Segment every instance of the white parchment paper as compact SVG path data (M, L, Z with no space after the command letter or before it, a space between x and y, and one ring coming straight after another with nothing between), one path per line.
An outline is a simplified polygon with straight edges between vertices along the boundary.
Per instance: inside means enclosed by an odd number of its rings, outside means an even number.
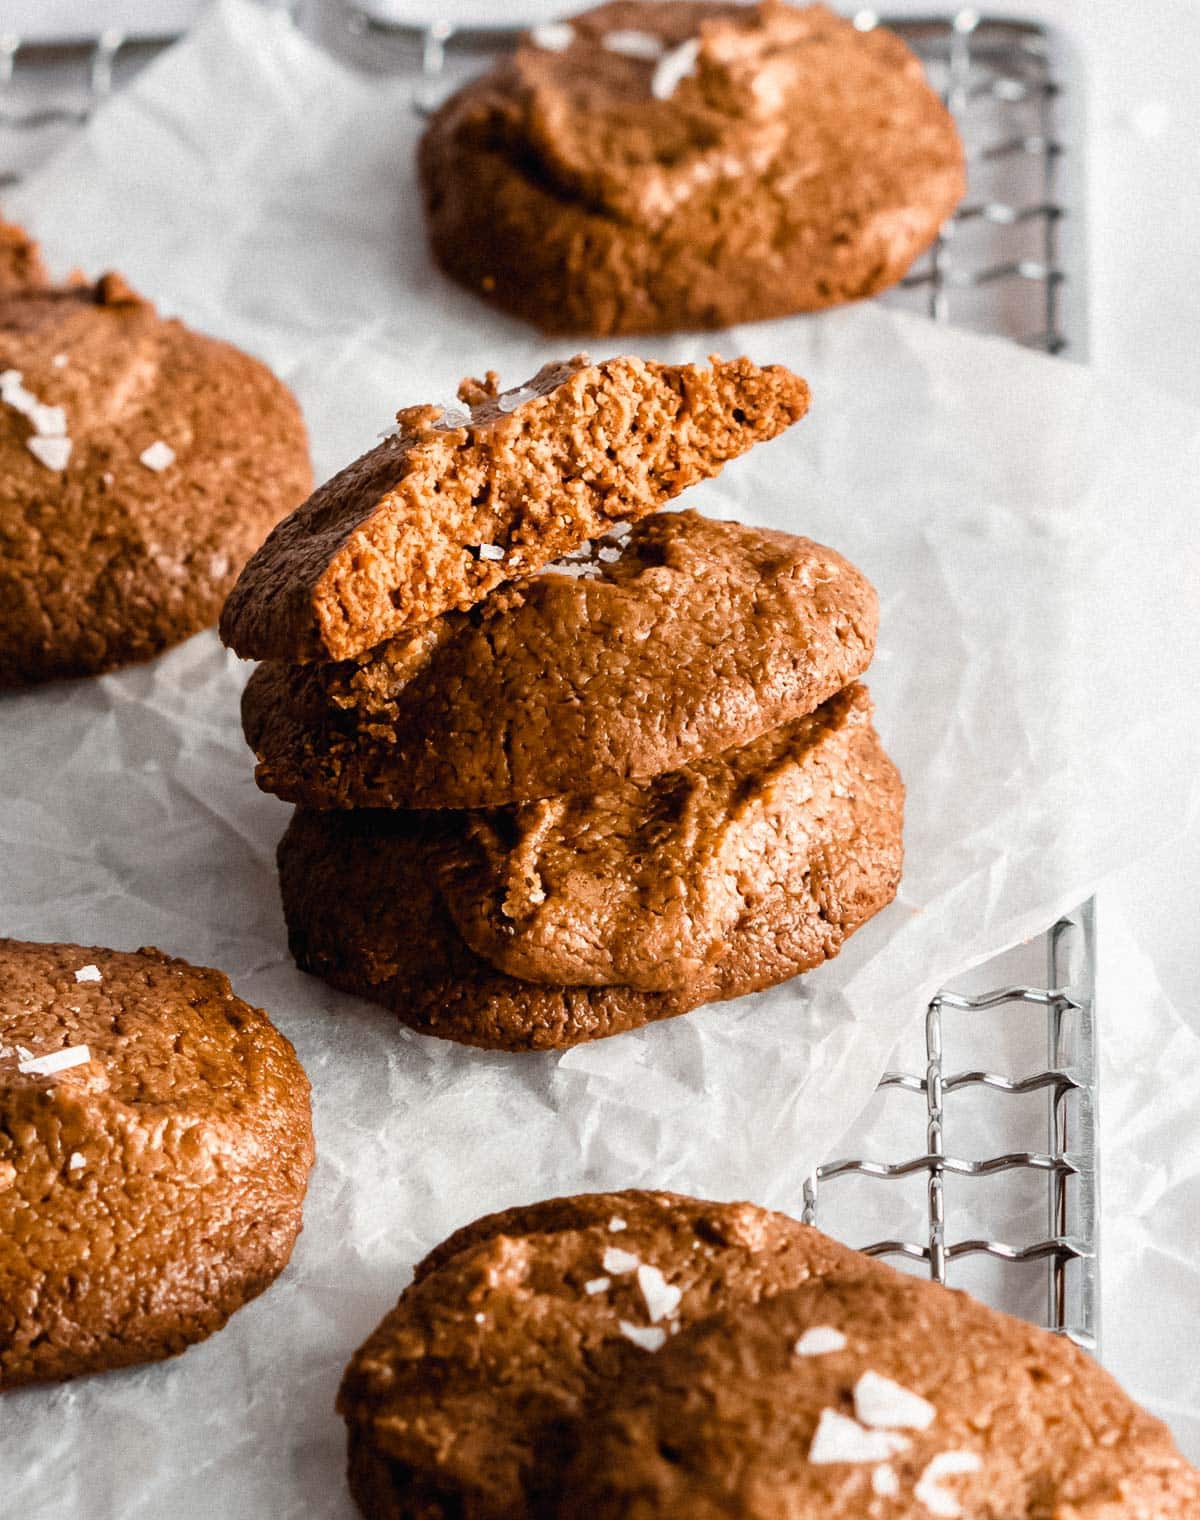
M870 679L883 733L909 784L906 875L900 898L830 966L784 989L555 1057L481 1055L400 1031L386 1015L301 976L288 962L271 858L288 810L255 790L236 715L245 670L206 633L144 669L0 699L0 926L9 934L129 947L148 943L221 968L293 1038L313 1081L319 1156L297 1253L284 1279L215 1338L173 1363L6 1398L0 1416L1 1512L28 1517L348 1516L333 1395L346 1356L394 1299L417 1255L461 1221L515 1201L597 1186L658 1185L799 1209L801 1180L861 1111L897 1037L934 988L957 970L1043 927L1105 873L1183 827L1198 767L1196 551L1191 522L1200 454L1200 418L1184 408L1060 363L867 307L729 332L621 345L658 357L702 358L712 349L789 363L813 383L813 415L688 498L712 512L805 532L849 554L880 587L884 631ZM318 478L367 448L398 406L450 394L460 375L493 367L513 383L563 351L448 285L427 260L411 159L417 131L405 86L350 77L286 26L241 0L222 0L195 33L107 107L75 145L4 205L39 234L58 268L118 266L163 308L263 355L297 389L310 424Z

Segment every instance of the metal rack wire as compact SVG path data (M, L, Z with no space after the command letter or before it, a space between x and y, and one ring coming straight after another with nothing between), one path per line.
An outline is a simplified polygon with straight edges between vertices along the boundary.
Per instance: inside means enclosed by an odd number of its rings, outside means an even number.
M943 990L925 1011L924 1068L889 1071L880 1083L879 1102L901 1105L894 1127L901 1161L851 1156L826 1163L802 1185L804 1218L826 1224L850 1178L895 1184L923 1178L924 1239L907 1232L863 1246L946 1282L971 1258L984 1258L1009 1274L1044 1263L1045 1296L1020 1310L1094 1351L1098 1343L1095 953L1094 907L1088 903L1053 926L1022 954L1036 973L1017 984L997 983L996 962L974 974L974 989ZM1049 352L1081 357L1086 346L1081 250L1062 186L1064 162L1078 200L1081 180L1070 124L1076 83L1060 40L1041 26L960 10L954 15L891 22L917 51L960 125L968 151L969 195L934 246L886 301ZM0 32L0 187L20 177L16 142L76 129L162 45L108 32L67 47L42 48ZM418 111L517 36L515 27L465 28L437 16L420 26L383 22L359 0L293 0L285 6L298 24L349 61L380 71L409 70L414 78L413 105ZM971 1094L990 1094L1014 1110L1032 1097L1044 1104L1036 1144L969 1158L948 1148L947 1134ZM1044 1178L1042 1207L1016 1209L1028 1238L1002 1239L990 1232L954 1236L952 1221L978 1211L954 1205L950 1185L960 1179L971 1185ZM988 1050L998 1031L1015 1020L1042 1036L1022 1075L1006 1075L1025 1057ZM956 1072L947 1066L947 1039L966 1044L969 1064ZM873 11L860 11L853 20L862 30L883 23ZM996 1280L987 1295L1006 1305L1006 1283ZM1032 1119L1024 1112L1020 1138L1028 1143ZM857 1232L872 1209L857 1207Z

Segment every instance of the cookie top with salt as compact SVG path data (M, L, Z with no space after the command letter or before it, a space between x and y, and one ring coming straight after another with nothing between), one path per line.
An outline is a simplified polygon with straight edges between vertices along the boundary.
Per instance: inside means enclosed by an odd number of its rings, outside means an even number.
M861 1258L806 1225L748 1204L714 1204L663 1193L627 1192L551 1200L484 1218L451 1236L417 1267L414 1284L351 1361L338 1404L351 1430L351 1490L380 1496L374 1512L427 1520L452 1512L517 1518L543 1514L590 1410L611 1389L636 1381L686 1326L719 1306L733 1309L810 1278L851 1270ZM609 1225L614 1216L626 1221L617 1248Z
M0 583L4 588L4 615L0 622L0 689L92 674L146 658L213 623L238 571L272 526L312 489L304 427L295 399L266 367L248 355L163 317L116 273L56 288L35 280L6 290L4 260L17 261L21 246L0 227Z
M295 1237L313 1152L308 1082L291 1046L263 1013L236 998L225 975L145 949L130 953L92 947L0 940L0 1336L0 1387L57 1379L169 1355L212 1331L281 1270Z
M266 662L251 677L242 707L246 737L259 758L258 784L290 800L314 807L491 807L567 793L592 793L631 780L643 780L754 739L772 728L811 712L864 671L874 650L878 602L866 578L836 552L794 536L676 510L655 514L600 542L594 554L497 590L474 613L449 615L386 643L359 661L300 665ZM561 573L574 562L587 567L588 574Z
M644 517L761 440L774 437L805 414L808 386L780 365L761 368L747 359L672 366L625 356L593 364L578 356L546 367L524 385L501 391L497 378L462 383L457 404L417 406L398 413L396 432L330 480L273 532L246 567L221 615L222 638L244 657L302 661L347 659L453 609L468 609L503 582L528 576L620 522Z
M1198 1513L1200 1475L1183 1461L1164 1426L1137 1408L1094 1361L1071 1343L934 1284L859 1260L753 1304L722 1308L681 1328L632 1378L608 1386L590 1411L588 1433L562 1483L561 1514L586 1514L590 1520L676 1520L810 1520L913 1520L1004 1517L1147 1515L1174 1520ZM797 1354L808 1338L822 1354Z

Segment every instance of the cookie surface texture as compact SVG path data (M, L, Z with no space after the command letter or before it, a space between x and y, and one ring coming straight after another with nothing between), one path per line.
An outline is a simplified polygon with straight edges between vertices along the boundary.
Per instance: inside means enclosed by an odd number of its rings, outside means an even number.
M94 285L24 290L0 298L0 689L101 672L149 658L213 623L243 564L274 524L312 489L305 430L295 399L263 364L226 344L162 318L114 274Z
M1200 1512L1200 1475L1183 1461L1164 1425L1135 1406L1097 1362L1069 1341L993 1310L968 1296L904 1274L854 1271L815 1279L754 1306L720 1309L704 1323L685 1330L645 1365L641 1378L610 1388L603 1408L595 1408L555 1513L599 1520L860 1520L929 1520L930 1515L972 1520L1183 1520Z
M313 1153L308 1082L290 1044L261 1012L233 996L226 976L147 950L125 953L91 947L0 940L0 1342L0 1388L61 1379L171 1356L218 1330L235 1310L269 1286L286 1265L301 1224L301 1210Z
M558 1199L485 1218L454 1235L417 1268L416 1281L353 1359L344 1379L338 1404L349 1428L351 1490L371 1520L430 1520L450 1514L517 1520L546 1513L574 1446L578 1425L599 1387L640 1375L650 1354L636 1339L666 1340L674 1323L685 1325L720 1306L742 1303L848 1265L856 1254L792 1219L744 1204L709 1204L668 1194L627 1192ZM658 1288L658 1273L669 1291L648 1302L642 1284Z
M458 407L418 406L398 413L395 433L331 479L274 531L246 567L221 616L223 640L244 657L298 661L348 659L448 611L471 607L507 580L522 578L615 525L642 518L756 443L777 435L807 411L806 383L781 366L760 368L746 359L671 366L628 356L593 364L580 357L546 366L524 386L500 393L496 377L462 383Z
M258 785L293 802L314 808L491 807L568 792L593 792L627 780L643 780L748 741L815 708L863 672L873 656L878 617L877 598L867 579L836 552L793 535L714 520L689 511L657 514L636 525L623 540L598 540L595 558L499 591L471 615L451 615L356 662L297 666L268 661L251 676L242 705L245 737L259 759Z
M471 815L404 811L296 812L278 848L279 877L291 950L299 966L341 989L380 1003L418 1031L475 1045L513 1051L558 1048L632 1029L710 1002L736 998L786 980L835 954L847 936L894 898L901 870L903 787L856 701L826 750L849 795L824 810L829 777L813 773L816 806L782 823L792 836L768 842L761 858L774 856L775 874L743 881L720 945L685 969L676 964L671 986L662 990L625 984L555 984L511 976L479 950L504 959L489 943L488 926L470 922L479 900L472 881ZM621 948L609 942L591 947L589 969L621 963ZM662 980L637 954L628 954L643 983ZM581 945L574 963L559 949L553 969L585 960ZM464 919L477 947L468 944L453 915ZM674 784L683 792L695 786L684 777Z
M534 30L513 56L458 92L434 114L419 147L419 165L432 253L448 275L486 299L548 331L599 335L718 328L867 297L896 282L934 238L965 190L963 149L953 122L908 46L883 28L861 31L823 6L741 5L620 0L575 17L566 26Z
M718 972L731 936L743 937L759 922L764 973L774 947L789 946L778 958L780 970L804 969L836 954L865 911L893 892L899 871L899 781L871 726L871 703L865 688L854 684L808 715L743 746L639 785L631 783L589 796L563 796L502 811L472 815L440 877L444 901L465 943L498 969L530 982L685 990ZM781 921L789 909L809 927L781 932Z

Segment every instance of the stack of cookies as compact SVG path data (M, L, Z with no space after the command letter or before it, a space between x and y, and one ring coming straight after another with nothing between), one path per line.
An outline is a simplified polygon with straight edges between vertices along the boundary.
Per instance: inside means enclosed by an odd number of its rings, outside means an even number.
M782 367L713 360L709 367L575 357L504 393L494 376L462 384L457 405L401 411L394 434L330 481L274 531L244 570L222 614L222 637L242 655L263 660L247 687L242 716L261 787L299 805L278 854L292 952L303 969L391 1008L410 1027L471 1044L511 1050L564 1047L774 985L835 955L847 936L894 897L901 866L902 786L872 727L869 694L856 682L872 658L878 609L870 584L837 553L800 537L658 508L756 443L774 438L807 410L807 385Z

